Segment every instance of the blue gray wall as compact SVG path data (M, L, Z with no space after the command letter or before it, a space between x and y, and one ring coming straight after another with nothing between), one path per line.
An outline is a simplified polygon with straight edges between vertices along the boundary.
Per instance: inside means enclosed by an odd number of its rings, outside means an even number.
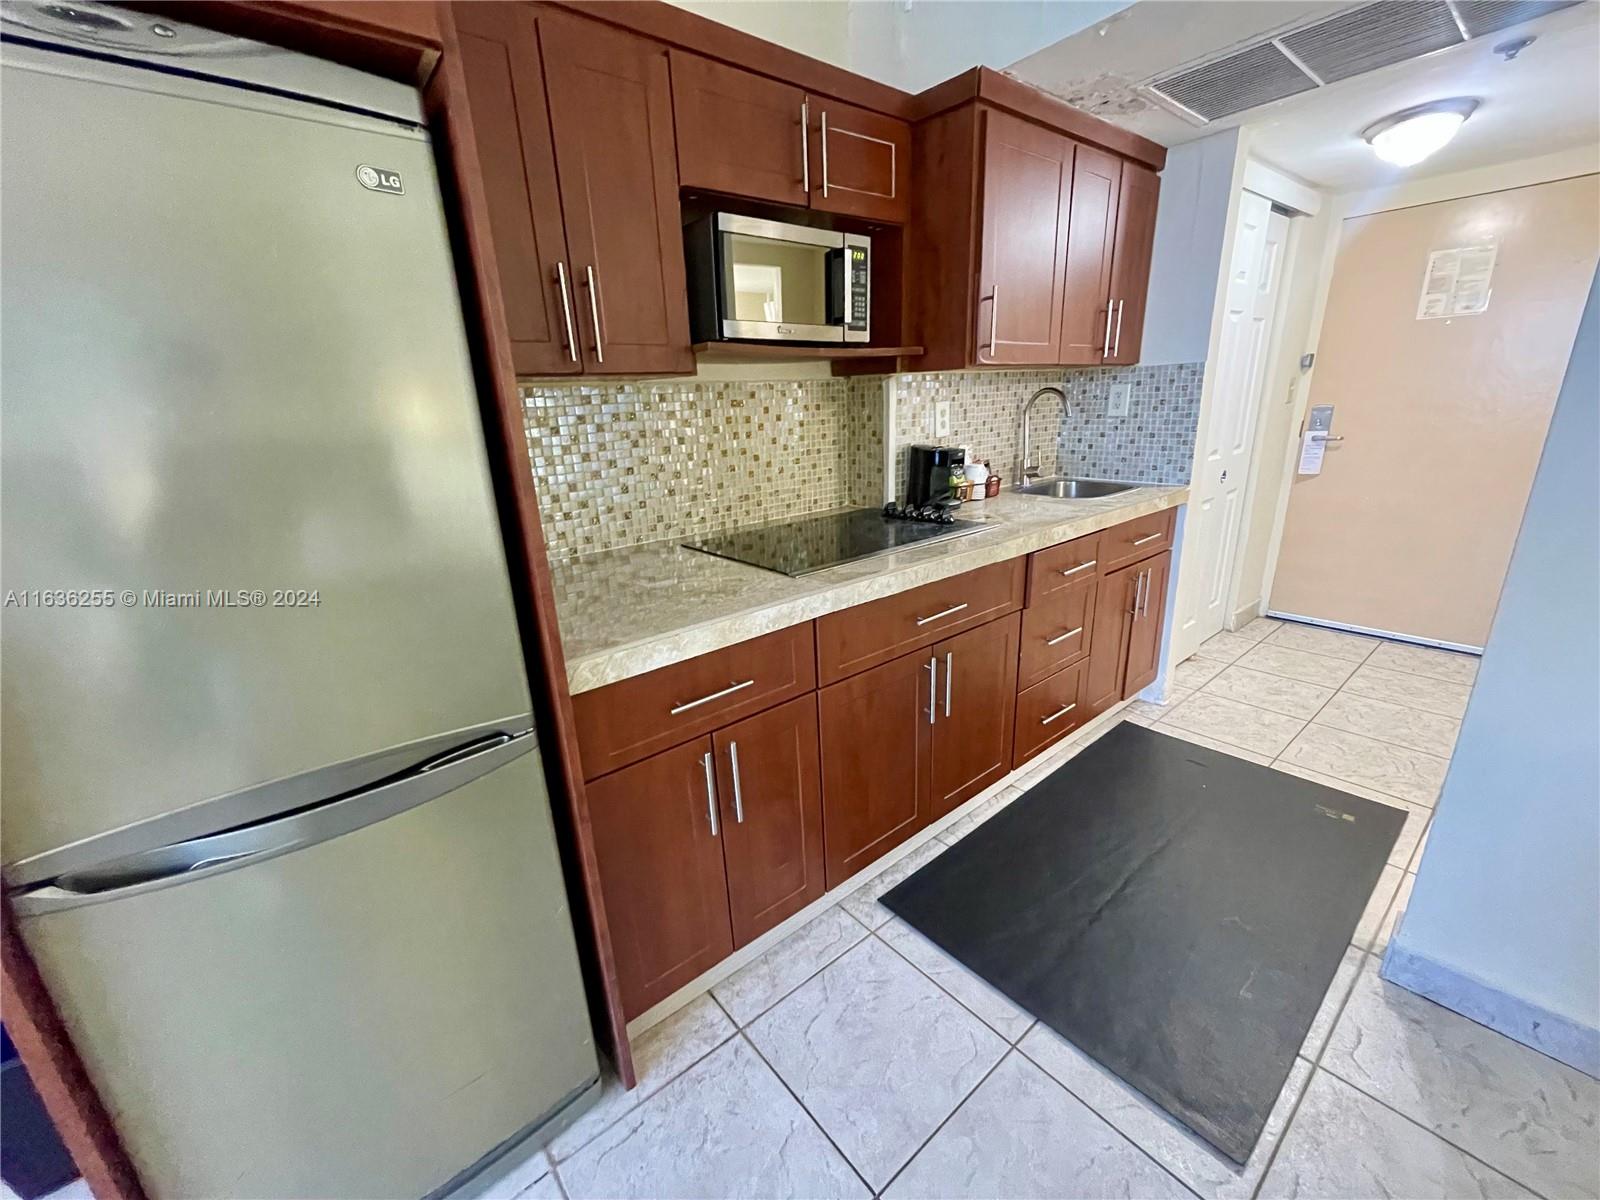
M1600 313L1592 284L1481 666L1412 895L1384 969L1386 976L1589 1072L1600 1072L1600 565Z

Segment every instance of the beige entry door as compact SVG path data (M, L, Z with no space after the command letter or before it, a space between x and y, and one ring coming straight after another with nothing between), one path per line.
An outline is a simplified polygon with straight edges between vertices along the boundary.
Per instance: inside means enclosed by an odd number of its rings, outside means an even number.
M1600 176L1589 176L1347 219L1342 230L1308 405L1333 405L1331 435L1320 474L1295 475L1268 611L1461 648L1481 648L1485 642L1600 248ZM1493 245L1495 255L1487 307L1476 315L1418 318L1431 252ZM1471 305L1468 288L1453 291L1457 305Z

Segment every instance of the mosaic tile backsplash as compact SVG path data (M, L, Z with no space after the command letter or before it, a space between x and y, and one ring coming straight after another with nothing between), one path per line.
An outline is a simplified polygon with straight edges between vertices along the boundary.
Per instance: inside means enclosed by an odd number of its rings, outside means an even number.
M1043 473L1167 484L1188 483L1205 363L1053 370L960 372L896 376L896 427L892 436L896 469L896 495L904 494L908 446L921 443L967 445L971 456L988 462L1010 485L1020 453L1020 405L1041 386L1059 386L1067 394L1071 415L1064 415L1059 400L1046 396L1034 407L1031 454ZM1110 388L1119 383L1130 384L1130 403L1126 416L1109 415ZM950 436L934 437L934 406L940 400L951 400Z
M884 378L875 376L750 382L695 379L582 384L525 381L521 389L530 464L537 483L546 540L553 556L564 557L820 512L847 505L875 506L883 499ZM907 446L930 442L967 446L1011 482L1018 453L1018 419L1022 402L1042 385L1061 386L1070 399L1071 416L1062 415L1059 401L1042 398L1034 413L1035 456L1044 473L1174 484L1188 482L1204 363L1187 364L1059 370L958 372L895 375L894 495L904 495ZM1132 387L1128 415L1109 416L1110 387L1119 382ZM943 439L934 437L934 404L951 401L951 432Z
M552 556L562 557L717 530L850 505L877 505L882 495L882 380L830 378L765 382L696 380L623 382L599 385L524 383L521 388L530 463L537 484L545 536Z

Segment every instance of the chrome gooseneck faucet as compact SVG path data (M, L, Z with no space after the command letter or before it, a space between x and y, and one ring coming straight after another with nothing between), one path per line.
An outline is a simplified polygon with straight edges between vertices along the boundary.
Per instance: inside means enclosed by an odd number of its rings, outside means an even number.
M1020 420L1020 456L1014 476L1014 488L1021 489L1041 473L1039 464L1030 462L1030 419L1032 408L1039 399L1047 394L1054 394L1061 402L1064 416L1070 418L1071 414L1070 403L1062 390L1054 386L1046 386L1033 393L1022 406Z

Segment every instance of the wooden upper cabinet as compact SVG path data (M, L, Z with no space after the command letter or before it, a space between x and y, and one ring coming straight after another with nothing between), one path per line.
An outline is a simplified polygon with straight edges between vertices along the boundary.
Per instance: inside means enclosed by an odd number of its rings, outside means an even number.
M586 789L599 873L625 1015L631 1019L720 961L733 950L722 842L725 826L718 810L710 738L702 737L589 783Z
M1104 357L1107 363L1130 364L1139 361L1145 316L1159 193L1159 176L1153 171L1135 163L1123 163L1119 188L1109 299L1116 307L1112 322L1111 353Z
M1007 774L1011 767L1018 670L1019 615L1014 614L939 643L933 649L937 682L931 755L932 804L929 819L939 819Z
M984 124L982 183L982 242L975 316L976 361L986 364L1052 364L1060 362L1068 206L1072 195L1074 143L1062 135L999 112L987 112Z
M535 17L529 7L505 4L467 4L454 10L460 50L515 368L519 374L559 374L580 372L572 289Z
M903 121L814 95L807 97L810 206L816 210L903 224L909 216L909 183L911 175L911 129Z
M809 694L717 732L713 737L729 899L735 946L743 946L824 894L823 842L816 696Z
M1054 361L1067 364L1100 364L1111 339L1110 295L1117 207L1123 161L1093 147L1079 145L1073 170L1072 195L1066 246L1065 299L1061 320L1061 356Z
M836 886L926 825L929 818L931 790L929 748L933 730L932 649L891 661L826 688L818 692L823 789L826 880L830 888Z
M801 89L674 48L670 60L680 185L801 207L808 205L807 172L806 96Z
M576 18L550 15L538 17L560 192L575 291L574 301L584 368L593 373L689 372L695 368L689 337L670 79L666 49L656 43Z

